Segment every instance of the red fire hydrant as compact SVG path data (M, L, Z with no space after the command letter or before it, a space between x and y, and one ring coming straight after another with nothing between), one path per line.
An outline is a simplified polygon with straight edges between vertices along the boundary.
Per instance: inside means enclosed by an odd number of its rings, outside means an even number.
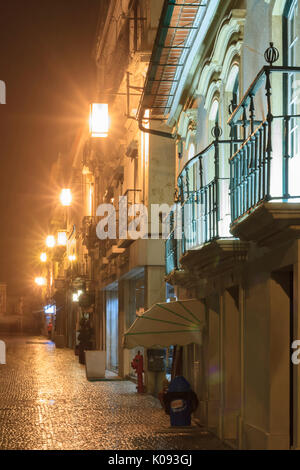
M138 351L137 355L136 355L131 363L132 368L135 369L137 376L138 382L137 389L138 393L144 393L143 374L144 371L143 366L143 357L140 353L140 351Z

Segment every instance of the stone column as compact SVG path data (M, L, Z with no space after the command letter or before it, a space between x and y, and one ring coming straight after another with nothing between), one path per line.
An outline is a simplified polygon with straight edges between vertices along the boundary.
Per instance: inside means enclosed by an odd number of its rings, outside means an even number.
M219 298L216 296L212 296L207 299L208 313L208 381L207 423L209 427L219 430L219 419L220 397L220 315Z
M224 439L232 439L237 440L238 436L237 421L241 405L241 394L240 371L241 367L240 346L240 329L239 306L239 290L237 286L231 289L225 290L222 297L222 305L223 307L221 312L222 320L222 361L221 369L222 373L221 386L221 437Z
M165 272L165 268L161 266L146 266L145 271L145 310L149 308L156 303L165 301L165 289L166 289L164 280ZM164 377L165 377L165 373L146 372L145 377L145 382L146 388L148 393L154 393L155 390L161 390ZM147 370L147 351L145 348L145 370Z
M271 278L270 283L270 373L269 424L269 428L268 449L275 449L280 450L289 449L290 419L290 348L290 272L282 272L277 274L275 279Z
M294 325L293 332L293 340L300 340L300 240L295 241L295 263L293 269L293 321ZM294 436L293 448L300 450L300 380L300 365L295 365L293 368L293 398L294 396L293 405L293 432ZM290 355L294 352L290 349Z

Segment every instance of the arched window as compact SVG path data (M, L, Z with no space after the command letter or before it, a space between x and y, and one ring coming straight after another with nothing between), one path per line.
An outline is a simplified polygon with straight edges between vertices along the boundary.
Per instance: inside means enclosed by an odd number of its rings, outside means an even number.
M228 117L232 114L236 107L238 106L240 98L239 93L239 66L235 63L231 68L228 76L225 89L226 93L226 99L225 101L227 109ZM238 138L238 129L236 125L232 130L231 134L228 128L228 138L233 137L236 141Z
M284 64L292 67L300 65L300 21L299 0L289 0L287 3L284 14L284 42L286 46L284 49ZM299 76L294 73L289 73L285 80L284 105L287 114L295 115L300 113L300 108L299 103L300 101L298 81ZM300 151L299 144L299 118L292 118L290 122L289 136L291 153L291 157L299 155Z
M214 125L219 119L219 101L216 99L214 99L211 106L209 116L209 121L213 123Z
M217 122L219 125L219 100L215 97L212 101L209 112L208 121L208 129L209 133L208 138L209 142L211 142L213 138L212 133L213 128L215 127Z
M239 66L235 63L231 68L231 69L229 73L226 85L226 93L228 93L228 97L230 109L230 112L234 112L233 111L238 104L239 102Z
M188 160L192 159L195 155L195 147L194 143L190 143L188 151Z

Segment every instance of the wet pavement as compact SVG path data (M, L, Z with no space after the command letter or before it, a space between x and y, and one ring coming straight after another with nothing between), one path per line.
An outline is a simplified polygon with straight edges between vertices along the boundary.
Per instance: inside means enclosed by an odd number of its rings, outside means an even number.
M169 433L169 418L164 413L158 400L149 395L137 395L135 384L128 381L108 382L88 382L85 375L85 367L79 364L73 351L66 349L56 349L53 343L42 337L3 337L0 333L0 338L6 341L7 349L7 365L0 365L0 449L61 450L177 450L214 450L226 448L218 439L200 428L189 435Z

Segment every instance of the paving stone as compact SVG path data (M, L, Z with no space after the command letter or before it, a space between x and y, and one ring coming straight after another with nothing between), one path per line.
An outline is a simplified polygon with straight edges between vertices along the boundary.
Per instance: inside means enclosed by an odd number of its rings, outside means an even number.
M128 381L87 382L85 374L85 367L78 363L78 358L70 349L56 349L54 344L40 337L1 337L7 343L7 365L0 365L0 449L61 450L94 450L179 450L206 449L213 450L228 448L211 434L200 430L192 434L168 432L169 419L162 409L158 400L149 395L140 395L136 393L136 385Z

